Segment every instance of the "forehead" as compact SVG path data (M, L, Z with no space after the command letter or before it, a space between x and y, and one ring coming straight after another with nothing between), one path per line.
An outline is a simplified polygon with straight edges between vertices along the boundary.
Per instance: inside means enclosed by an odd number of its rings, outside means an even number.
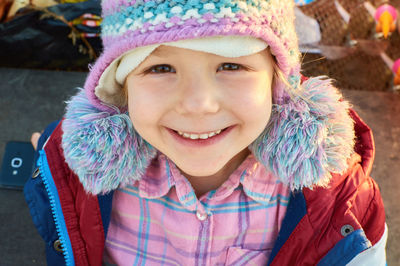
M176 58L179 56L187 56L191 55L200 56L216 59L232 61L240 60L243 61L250 61L267 59L267 61L272 61L272 56L269 47L262 51L257 53L238 57L226 57L212 53L206 52L177 47L166 45L161 45L154 50L150 55L153 56L163 58L167 58L169 57Z
M180 51L178 51L183 49L181 48L174 47L170 46L162 45L158 47L150 54L159 57L165 57L173 55L179 54Z

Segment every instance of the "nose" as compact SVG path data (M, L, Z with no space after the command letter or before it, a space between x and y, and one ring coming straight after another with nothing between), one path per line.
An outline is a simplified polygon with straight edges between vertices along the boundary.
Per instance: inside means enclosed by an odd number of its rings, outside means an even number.
M201 115L215 113L220 109L220 91L214 79L205 73L200 73L198 72L185 75L182 79L179 85L180 87L180 99L177 108L178 113L183 114L190 114Z

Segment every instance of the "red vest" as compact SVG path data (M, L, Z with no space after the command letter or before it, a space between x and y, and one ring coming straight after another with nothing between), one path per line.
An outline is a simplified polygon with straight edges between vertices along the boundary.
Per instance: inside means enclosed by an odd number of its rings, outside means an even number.
M348 170L342 175L333 174L332 180L329 188L304 189L294 201L289 203L287 217L295 216L294 223L288 218L286 222L291 225L287 226L284 219L278 241L273 253L271 265L316 265L343 237L343 229L350 225L353 230L362 229L373 246L382 237L385 225L385 217L383 204L378 187L374 180L369 177L375 152L373 139L371 130L358 116L354 111L350 109L350 113L355 123L355 128L357 139L355 153L348 162ZM103 225L102 214L103 203L99 202L98 197L86 194L76 175L69 168L65 162L61 146L62 129L60 123L51 136L45 147L47 158L51 173L57 189L74 256L75 265L101 265L102 261L107 224ZM304 207L304 213L301 215L300 205ZM300 198L301 205L293 203Z

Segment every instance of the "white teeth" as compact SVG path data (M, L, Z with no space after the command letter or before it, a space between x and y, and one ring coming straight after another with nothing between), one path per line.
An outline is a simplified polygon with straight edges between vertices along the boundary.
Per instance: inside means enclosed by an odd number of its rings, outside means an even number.
M210 136L207 134L202 134L198 137L201 139L206 139Z
M194 140L199 139L207 139L216 135L220 134L223 131L221 130L217 130L217 131L209 133L201 134L192 134L186 133L179 131L178 130L178 134L184 137L185 138L189 138Z
M190 134L190 138L193 139L198 139L199 137L199 135L195 134Z

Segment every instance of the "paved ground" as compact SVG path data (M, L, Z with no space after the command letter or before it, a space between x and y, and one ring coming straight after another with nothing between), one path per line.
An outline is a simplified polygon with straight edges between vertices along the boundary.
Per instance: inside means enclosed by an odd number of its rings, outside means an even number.
M0 68L0 75L1 79L0 90L0 161L1 163L6 142L11 140L20 141L30 141L31 131L41 131L46 125L62 116L65 106L64 101L77 92L74 88L83 84L85 77L85 73L71 72L54 72L10 69ZM16 191L0 189L0 211L0 266L31 265L46 265L44 250L44 245L32 222L22 191Z
M65 106L64 101L77 92L75 87L82 86L85 78L86 73L66 72L54 72L27 70L5 69L0 68L1 81L0 86L0 161L1 163L6 142L12 140L29 141L31 131L39 131L50 122L61 117ZM376 146L376 158L372 174L380 186L386 209L389 237L387 248L389 266L396 266L400 265L400 209L400 142L400 95L384 92L343 91L344 95L354 104L354 108L374 131ZM0 265L45 265L43 244L33 224L21 191L0 189L0 220Z

